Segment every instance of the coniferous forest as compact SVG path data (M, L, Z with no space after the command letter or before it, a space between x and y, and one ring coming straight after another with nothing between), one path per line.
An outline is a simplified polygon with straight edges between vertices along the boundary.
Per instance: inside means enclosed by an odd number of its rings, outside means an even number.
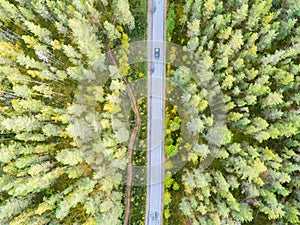
M147 39L147 22L148 0L0 0L0 225L57 225L61 224L108 225L123 224L125 216L130 215L130 224L141 225L145 223L146 197L146 186L129 186L124 171L132 173L127 165L147 165L147 98L139 98L133 95L131 83L147 78L147 62L130 63L130 43ZM186 161L176 173L169 172L177 165L170 163L165 164L164 223L168 225L295 225L300 223L300 0L169 0L167 4L166 41L176 44L192 54L196 70L189 69L189 58L182 66L166 65L167 79L184 90L178 97L187 111L193 111L189 120L180 117L180 109L169 101L165 104L165 159L178 155L177 160ZM210 76L217 81L226 111L222 133L224 137L218 145L218 151L214 151L208 139L220 131L213 128L216 121L209 99L210 90L201 85L201 78ZM182 147L182 133L185 128L197 140L184 144L185 158L180 158ZM213 154L215 158L207 165L202 164ZM112 49L120 47L120 51L110 55ZM123 106L124 97L129 105Z

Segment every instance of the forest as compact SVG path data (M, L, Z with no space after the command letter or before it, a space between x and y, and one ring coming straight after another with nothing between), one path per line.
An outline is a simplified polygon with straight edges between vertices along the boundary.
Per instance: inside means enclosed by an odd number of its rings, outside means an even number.
M132 166L145 166L147 162L147 98L136 96L131 84L147 78L147 62L130 63L130 43L147 39L147 23L148 1L142 0L0 0L0 224L7 225L75 224L92 225L145 224L146 186L136 184L127 177L133 176ZM167 80L171 84L165 92L171 93L175 86L184 90L166 101L165 124L165 168L163 225L300 225L300 4L297 0L170 0L167 2L166 41L180 47L193 58L178 54L176 47L168 49L167 54L170 60L184 62L178 66L171 62L166 65ZM221 118L215 115L216 99L220 99L223 109L222 127L217 127ZM189 115L186 119L181 116L181 109L171 102L180 102ZM182 138L188 135L194 142L188 142ZM117 48L119 52L112 54L111 50ZM176 169L176 164L183 166Z

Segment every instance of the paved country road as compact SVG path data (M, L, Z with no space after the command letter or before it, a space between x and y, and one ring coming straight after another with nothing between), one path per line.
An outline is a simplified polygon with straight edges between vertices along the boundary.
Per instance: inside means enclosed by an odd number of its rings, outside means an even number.
M165 57L165 48L164 44L165 38L166 0L149 0L148 21L148 40L150 40L148 47L149 66L148 73L148 157L147 170L148 175L146 214L145 225L161 225L163 220L163 203L164 181L164 105L165 83L165 67L164 63ZM154 51L159 48L159 57Z

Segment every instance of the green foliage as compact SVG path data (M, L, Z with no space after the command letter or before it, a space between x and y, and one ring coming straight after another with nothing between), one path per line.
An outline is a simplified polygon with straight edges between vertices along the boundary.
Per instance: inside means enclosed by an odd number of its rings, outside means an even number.
M113 1L114 7L114 13L118 22L122 25L128 26L130 29L134 29L135 25L134 22L134 18L131 13L129 8L130 8L129 4L127 0L115 0Z
M14 1L0 0L0 23L1 27L0 44L0 99L0 132L1 136L0 153L1 168L0 173L0 187L1 195L0 224L7 224L113 224L121 224L124 209L123 202L122 175L119 171L125 169L128 161L126 154L126 145L131 131L122 122L112 121L111 115L119 112L121 99L126 90L126 86L120 75L131 77L128 63L127 50L123 56L121 69L111 66L110 70L113 74L105 84L100 82L107 79L103 72L107 67L107 47L112 47L121 42L128 47L128 27L131 31L136 25L130 10L130 6L127 0L108 2L100 1ZM86 87L80 86L82 81L90 82ZM121 115L115 115L120 121L124 119ZM78 96L77 91L87 94ZM90 109L90 104L94 104L94 110ZM111 43L106 42L107 37L111 39Z
M203 131L205 127L204 128L204 123L200 120L202 119L197 118L193 118L187 125L187 127L192 135L198 134L202 132Z
M175 18L176 16L174 6L176 5L173 3L172 2L169 6L168 10L167 19L167 40L171 40L172 34L174 30L175 26Z
M90 1L16 1L0 0L0 23L1 27L0 50L0 132L1 136L0 153L0 187L1 193L0 224L121 224L123 212L122 176L119 170L125 168L128 161L124 145L128 140L130 132L123 122L120 113L121 96L126 88L121 76L131 77L127 54L129 38L145 36L145 12L141 12L146 3L138 0ZM185 145L188 163L178 176L167 177L165 181L166 191L164 197L166 219L181 224L257 224L261 223L288 224L299 224L299 142L300 120L299 116L300 90L299 41L299 1L292 0L280 1L265 0L255 1L188 0L171 2L168 13L167 28L167 38L185 45L187 50L195 53L194 64L204 66L205 70L196 71L196 76L213 74L222 88L228 112L226 126L212 129L216 118L211 117L207 91L193 79L189 67L168 68L170 79L187 92L180 97L190 118L180 118L176 108L168 105L166 117L166 157L176 156L181 150L181 132L187 131L199 140ZM94 81L105 68L107 47L113 47L118 43L122 43L124 52L120 56L121 69L109 65L110 81L103 85ZM95 106L93 110L87 107L90 102L81 101L84 96L75 96L78 83L85 80L91 81L86 91L94 94ZM216 154L216 158L209 167L202 168L201 164L211 154ZM176 221L174 210L181 209L184 216ZM145 161L145 155L136 158L136 164ZM215 136L213 146L206 141ZM80 143L90 152L82 151ZM113 121L111 115L121 118ZM224 134L224 139L218 138L220 133ZM106 45L106 37L112 41ZM93 142L93 146L88 146L89 141ZM166 170L172 169L171 163Z
M76 189L72 192L67 195L63 200L58 203L58 207L55 213L56 217L56 218L61 219L65 217L69 214L70 209L74 207L79 203L83 203L89 193L91 193L95 184L96 183L88 178L83 178L77 182L76 185Z
M164 205L166 205L166 206L170 204L171 202L171 196L169 192L165 192L164 195L163 199L164 201Z
M192 116L186 125L191 135L198 136L198 141L189 144L187 158L192 162L187 164L178 179L183 181L184 191L177 196L182 199L178 206L184 215L180 217L175 215L173 210L167 221L188 221L192 224L269 224L299 224L299 157L295 157L299 152L299 91L300 87L299 78L299 18L298 14L299 8L297 1L274 1L270 0L254 1L203 1L191 0L186 2L175 1L184 13L181 30L188 30L176 39L177 33L173 31L172 40L184 39L187 49L195 55L194 62L195 66L204 65L214 75L222 89L227 110L226 128L211 129L204 118L210 117L209 106L199 110L200 101L206 100L207 95L198 95L202 88L192 88L196 82L182 66L178 68L168 76L187 92L181 95L187 113L193 112L198 116ZM202 167L201 162L214 150L216 158L209 167ZM206 144L206 140L213 137L217 150ZM219 141L218 134L222 130L225 139ZM200 85L206 81L201 73ZM171 189L170 179L165 188Z
M107 21L105 21L104 24L104 28L106 29L107 35L110 39L112 41L113 41L121 37L121 35L114 25L110 23Z
M24 198L14 197L16 198L11 198L11 199L5 202L5 204L0 206L0 219L1 223L5 223L6 220L12 218L12 216L19 214L21 212L28 207L29 204L31 199L27 197L28 198Z
M64 149L56 155L56 158L58 162L60 162L65 165L75 165L83 161L82 157L81 152L77 149L70 150L66 149Z

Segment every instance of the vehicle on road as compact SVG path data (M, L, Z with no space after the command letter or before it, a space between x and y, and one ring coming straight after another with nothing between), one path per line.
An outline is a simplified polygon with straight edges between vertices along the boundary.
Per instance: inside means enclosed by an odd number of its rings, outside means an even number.
M156 9L156 2L154 2L153 8L152 11L153 9L152 13L155 13Z
M152 220L156 220L158 217L158 213L159 212L155 211L151 213L150 216Z
M155 69L153 62L151 65L151 73L154 73Z
M160 56L160 48L155 48L154 51L154 55L157 60Z

